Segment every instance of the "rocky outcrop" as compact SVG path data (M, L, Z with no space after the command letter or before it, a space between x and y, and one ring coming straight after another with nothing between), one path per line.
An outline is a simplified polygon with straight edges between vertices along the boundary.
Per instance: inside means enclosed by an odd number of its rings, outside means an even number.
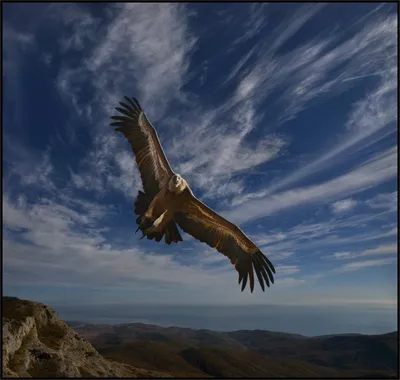
M168 374L136 368L129 365L105 359L84 339L59 318L54 310L43 304L11 297L2 297L3 357L3 376L8 377L117 377L172 377Z

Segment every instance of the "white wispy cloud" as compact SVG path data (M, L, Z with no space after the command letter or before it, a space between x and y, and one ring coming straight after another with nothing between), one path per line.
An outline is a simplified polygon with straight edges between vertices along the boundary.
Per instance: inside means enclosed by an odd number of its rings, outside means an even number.
M397 244L387 244L385 245L381 245L377 247L371 249L367 249L361 252L362 257L363 256L376 255L388 254L392 254L397 252Z
M273 71L270 70L272 67L280 71L279 64L275 64L279 59L278 49L294 35L303 26L321 10L324 8L324 4L308 4L300 7L292 16L288 16L283 23L271 31L266 37L254 45L248 45L249 49L237 63L232 68L223 82L223 86L239 75L239 78L243 78L243 81L239 81L239 88L251 90L259 88L266 85L265 80L273 81ZM268 24L270 16L267 4L256 4L253 9L249 11L251 15L250 19L258 20L249 28L250 32L246 33L233 42L233 47L238 43L244 42L250 37L259 32L264 25ZM279 85L279 81L271 85L275 86ZM252 91L245 91L246 95ZM258 78L258 83L253 80ZM227 20L227 14L223 17ZM268 72L264 70L268 68Z
M20 141L6 133L3 136L5 142L4 151L5 152L4 161L7 165L8 170L5 185L6 185L10 178L15 176L20 184L24 186L30 186L48 191L54 190L55 186L53 182L54 174L54 169L53 164L51 161L51 151L49 145L43 152L27 148L27 144L22 139Z
M363 242L369 242L374 240L395 238L397 231L396 223L389 224L380 230L366 233L364 230L371 222L382 220L387 220L388 214L378 215L380 214L367 214L367 216L363 215L356 215L352 217L342 217L336 220L331 220L314 223L301 223L283 231L266 234L252 235L256 243L261 247L268 250L273 249L285 250L302 249L308 249L327 246L340 245L357 244ZM352 231L352 235L347 237L346 233L350 228ZM285 236L281 239L276 239L276 236Z
M257 142L248 138L249 134L259 125L260 118L255 114L255 110L251 101L244 101L236 106L235 112L226 112L226 106L231 103L232 98L216 109L207 111L198 106L188 115L184 114L180 122L182 126L175 137L171 140L171 145L166 144L166 151L172 162L178 162L176 170L186 178L191 186L201 190L204 198L226 198L243 192L245 183L243 177L249 169L273 160L279 157L287 143L284 137L274 134L266 134Z
M396 254L398 250L397 242L396 244L383 244L373 248L367 249L357 252L339 252L333 253L331 257L335 259L351 259L360 257L371 256L375 256Z
M348 153L354 154L363 150L382 140L386 136L396 132L397 108L397 82L393 81L397 68L397 20L393 15L373 22L337 47L329 50L328 46L332 45L334 41L329 39L319 41L299 48L289 53L292 57L276 63L267 57L260 61L260 67L256 67L244 76L238 88L246 89L246 95L269 94L273 92L274 88L282 84L286 86L285 96L281 100L284 105L284 117L292 117L308 104L313 105L312 100L317 98L321 101L326 98L320 94L333 96L345 91L347 87L341 79L359 74L364 70L387 69L381 73L381 78L376 88L354 105L346 124L346 131L339 140L329 147L325 147L320 155L283 178L275 180L266 188L233 199L233 204L237 205L253 198L260 198L289 186L320 171L325 170L346 160ZM332 80L330 75L331 71L346 63L340 75ZM301 77L306 83L295 83ZM288 102L292 104L292 111L287 109ZM390 55L391 59L383 59ZM291 62L290 66L283 62ZM289 77L291 82L287 82Z
M286 91L282 100L285 104L289 103L289 108L283 117L283 121L290 118L301 110L312 100L325 96L331 96L346 90L342 80L348 77L374 70L378 67L389 70L392 77L396 69L396 59L387 59L388 55L396 52L396 35L397 21L395 17L377 19L374 23L366 25L352 37L329 50L327 42L332 46L335 39L339 37L339 33L335 33L332 41L324 41L326 49L319 51L310 64L305 65L295 72L292 83ZM328 76L342 65L343 68L338 76L328 80Z
M357 203L355 200L351 199L345 199L343 200L337 201L332 204L332 211L335 213L341 213L346 212L351 210L355 207Z
M224 216L238 223L242 223L273 214L279 211L306 203L316 203L327 202L363 191L385 181L394 178L397 174L397 148L394 147L376 155L357 168L342 175L325 182L315 185L296 188L262 198L258 200L254 200L246 202L238 206L234 209L223 211Z
M385 259L368 260L353 262L344 264L340 269L342 271L348 272L349 271L355 271L359 270L363 268L380 266L387 265L394 263L397 259L395 258L389 258Z
M351 272L361 271L366 268L374 267L374 268L386 266L396 264L397 258L395 257L387 257L389 258L362 260L349 262L339 266L335 266L327 268L319 268L319 270L312 274L307 274L299 277L299 280L309 284L313 283L314 284L323 281L327 277L346 274L346 273ZM339 259L347 258L348 252L338 252Z
M345 259L351 257L352 253L347 251L343 252L336 252L331 256L334 257L336 259Z
M397 87L391 79L386 77L382 83L377 87L375 91L366 96L363 101L357 103L349 117L347 124L347 131L339 142L325 152L314 160L294 171L285 177L275 181L265 189L260 190L253 193L249 193L244 196L238 196L233 199L233 205L242 203L249 199L256 198L260 198L293 184L308 177L313 176L316 172L326 170L346 159L348 153L351 149L353 154L361 151L378 142L386 136L395 133L397 116L396 111L396 95Z
M63 29L62 27L63 34L59 39L60 49L62 53L70 52L72 50L83 50L88 43L93 43L98 36L99 27L101 20L93 16L90 12L86 11L80 6L76 4L70 4L66 7L61 7L55 3L52 8L53 12L58 7L58 11L63 13L58 15L59 19L63 22Z
M250 39L259 34L267 23L266 15L264 10L269 5L266 3L251 3L247 8L247 16L245 21L242 26L244 32L242 35L232 42L232 45L241 44L245 43ZM243 16L240 14L241 18Z
M397 191L394 192L378 194L378 195L366 201L367 205L373 209L384 209L396 211L398 206L397 203Z
M268 234L263 233L259 234L255 234L251 235L251 236L256 244L262 246L260 245L265 245L277 242L279 242L287 238L287 234L280 232L276 233Z
M296 273L300 271L300 269L298 266L294 265L280 265L276 267L277 272L279 272L279 276L284 275L290 275Z
M331 233L321 231L316 233L297 235L292 232L288 232L288 237L283 241L261 246L260 247L273 261L289 259L294 260L310 259L319 256L327 258L332 258L332 256L324 256L323 253L326 249L332 249L332 247L353 247L359 244L370 244L375 241L384 240L391 240L396 239L397 231L397 227L385 229L385 232L378 232L364 233L356 232L351 236L346 236L346 229L341 229L332 225ZM341 251L336 253L339 258L350 258L354 254L350 251Z
M179 98L180 89L185 82L185 75L188 69L191 53L196 40L190 33L188 27L188 18L184 4L120 4L117 8L115 16L108 27L103 40L96 47L91 55L87 60L87 67L96 77L94 84L98 90L106 89L120 97L120 93L129 89L133 91L132 84L136 88L137 96L146 107L153 120L157 120L164 112L167 105L175 98ZM127 82L127 78L131 78L129 85ZM115 74L110 76L110 71ZM160 41L160 36L164 37Z
M338 30L333 34L326 36L326 32L285 54L279 54L279 47L320 10L324 7L324 4L304 5L298 12L299 16L293 16L293 20L281 24L284 30L274 30L270 37L261 41L257 47L263 53L249 65L243 76L243 81L255 76L259 79L252 87L252 95L259 101L272 94L279 88L283 89L283 95L276 100L283 105L280 123L293 117L304 108L335 94L345 91L349 87L343 86L342 79L381 67L390 68L392 76L396 69L396 29L397 21L395 16L381 17L366 25L360 30L353 31L353 36L347 38L338 43L341 34ZM340 68L340 74L332 78L331 73Z

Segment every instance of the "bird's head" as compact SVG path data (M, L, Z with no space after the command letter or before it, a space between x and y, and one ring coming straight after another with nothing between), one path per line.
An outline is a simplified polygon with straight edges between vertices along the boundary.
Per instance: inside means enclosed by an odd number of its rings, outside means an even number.
M178 174L176 174L171 177L171 178L168 186L170 191L175 193L179 193L183 191L184 190L186 186L186 181Z

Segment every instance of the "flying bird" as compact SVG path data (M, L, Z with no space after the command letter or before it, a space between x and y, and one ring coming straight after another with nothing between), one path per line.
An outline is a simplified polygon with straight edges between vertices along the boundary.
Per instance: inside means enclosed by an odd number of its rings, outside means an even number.
M134 207L134 212L138 217L136 221L143 237L160 242L165 235L165 243L169 245L173 242L177 243L183 240L179 231L177 225L186 233L216 249L228 258L239 274L238 282L243 292L249 279L251 294L254 288L254 271L258 279L262 290L265 291L265 284L269 287L274 281L273 274L275 270L273 264L245 234L238 226L225 219L202 202L194 195L186 180L173 171L163 150L156 131L136 99L125 96L126 102L118 102L122 106L115 109L121 114L110 118L114 121L110 125L123 134L130 144L136 160L140 174L144 192L139 190Z

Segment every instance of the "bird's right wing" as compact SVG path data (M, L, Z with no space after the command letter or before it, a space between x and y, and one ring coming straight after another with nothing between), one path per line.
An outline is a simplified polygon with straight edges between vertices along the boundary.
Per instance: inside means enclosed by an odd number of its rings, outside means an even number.
M130 144L136 160L141 177L145 194L152 198L160 191L174 174L162 148L157 134L154 128L147 118L136 98L131 99L125 96L127 103L120 102L121 107L115 107L122 115L110 117L115 121L110 125L114 126L116 131L122 132Z

